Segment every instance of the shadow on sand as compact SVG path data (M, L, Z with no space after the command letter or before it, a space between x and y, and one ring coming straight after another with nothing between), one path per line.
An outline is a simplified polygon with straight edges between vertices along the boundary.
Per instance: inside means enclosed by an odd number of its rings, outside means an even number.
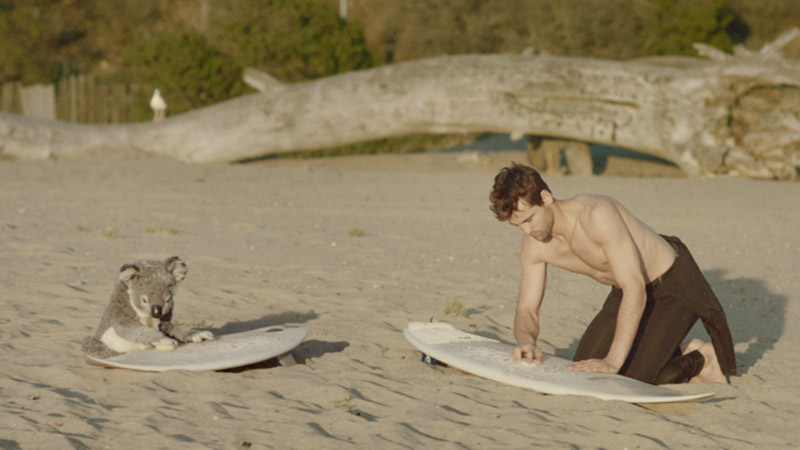
M208 329L218 336L249 331L270 326L306 323L317 318L318 314L312 311L306 312L287 311L282 313L266 315L260 318L241 322L229 322L218 328ZM317 340L306 340L291 352L298 364L305 364L307 359L321 357L329 353L337 353L342 351L350 345L346 341L332 342ZM269 368L281 365L275 357L271 359L257 363L237 368L226 370L228 372L240 372L248 370Z
M229 322L218 328L208 328L209 331L213 332L215 336L219 336L248 331L270 326L283 325L289 323L297 324L301 323L305 323L317 318L318 316L314 311L305 312L287 311L287 312L265 315L260 318L247 321L241 321Z
M703 272L724 307L733 338L734 345L746 343L747 347L742 351L741 346L736 355L739 375L744 375L762 358L765 353L773 349L775 344L783 333L785 326L785 313L787 300L785 296L772 292L763 280L748 278L739 278L729 279L725 278L726 270L715 269ZM700 337L694 334L699 331L696 325L689 336L708 339L701 327L699 329Z

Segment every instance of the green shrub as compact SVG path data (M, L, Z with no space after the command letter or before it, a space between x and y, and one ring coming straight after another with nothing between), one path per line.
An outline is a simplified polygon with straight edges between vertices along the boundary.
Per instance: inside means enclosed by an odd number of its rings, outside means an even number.
M59 0L20 0L14 1L0 0L0 82L11 81L20 81L26 84L55 82L61 76L83 71L75 68L85 69L94 55L93 49L85 44L90 28L87 24L88 18L84 11L77 11ZM77 48L83 44L82 52Z
M646 23L643 35L645 42L645 53L651 55L684 55L697 56L696 52L691 45L695 42L705 43L729 52L733 46L727 30L735 18L728 6L728 0L655 0L654 13Z
M210 45L204 36L194 30L181 32L166 32L132 47L124 54L123 65L128 81L142 85L149 92L159 88L168 105L168 113L175 114L215 103L239 95L244 92L241 67L231 58ZM149 96L137 103L135 116L137 120L144 120L153 116L149 106Z
M253 66L285 81L296 81L315 78L373 66L373 58L367 48L361 27L354 23L342 21L335 10L328 4L320 0L241 0L241 11L248 12L223 25L222 45L242 66Z

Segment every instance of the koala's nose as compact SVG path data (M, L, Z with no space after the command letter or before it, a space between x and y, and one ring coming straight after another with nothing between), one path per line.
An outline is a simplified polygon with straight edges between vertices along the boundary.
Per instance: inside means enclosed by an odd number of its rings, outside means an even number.
M162 315L163 311L161 306L157 305L156 305L152 307L151 313L154 318L160 318Z

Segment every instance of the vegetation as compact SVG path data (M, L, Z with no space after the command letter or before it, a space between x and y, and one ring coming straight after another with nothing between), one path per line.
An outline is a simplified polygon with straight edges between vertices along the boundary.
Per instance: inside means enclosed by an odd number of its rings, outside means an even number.
M190 30L183 32L167 32L132 47L126 53L123 61L124 75L127 81L144 84L149 92L157 88L168 95L168 107L172 114L184 112L240 95L244 92L241 67L230 57L210 46L205 37L196 31ZM135 117L140 120L145 120L153 115L149 107L149 98L143 97L137 106Z
M342 21L335 10L323 2L312 0L239 0L238 5L243 14L239 14L218 25L223 31L218 38L221 44L240 65L256 67L284 81L299 81L373 66L373 57L367 47L361 27L355 23Z
M88 12L67 7L57 0L32 0L26 1L0 0L0 82L13 80L28 83L54 81L63 75L67 75L77 67L86 67L91 65L94 53L89 41L87 28L93 19Z
M446 316L467 318L472 311L471 308L465 307L460 301L455 298L451 298L443 307L441 311L442 315Z
M363 24L370 49L382 51L389 63L444 54L504 52L518 53L531 46L553 54L625 59L640 55L641 46L637 34L641 26L642 12L637 11L639 0L440 0L435 2L423 0L392 1L388 0L375 0L356 3L350 7L352 19ZM619 14L624 10L631 14Z
M0 81L21 81L26 84L55 82L71 74L92 72L98 75L139 85L148 93L159 87L167 100L170 114L175 114L240 95L247 90L240 77L244 67L252 66L270 73L285 81L299 81L372 66L375 60L366 45L361 27L356 23L342 21L331 6L320 0L189 0L172 5L158 0L88 0L80 2L67 2L56 0L0 0ZM148 106L149 98L142 98L137 107L136 119L144 120L152 116ZM202 19L202 11L214 21Z
M253 66L287 81L297 81L375 65L449 53L484 52L519 52L530 46L555 54L623 59L668 52L685 52L691 39L727 47L732 43L763 44L788 27L800 23L800 11L795 0L558 0L403 0L350 1L348 21L341 20L336 11L339 0L83 0L79 2L58 0L0 0L0 81L20 81L24 83L51 82L74 73L114 74L128 69L122 62L127 49L163 36L180 36L193 31L207 38L205 45L242 67Z
M348 236L353 237L362 237L366 235L365 231L359 228L351 228L348 232Z
M238 0L231 5L236 7L216 20L211 27L208 37L195 29L161 32L128 48L121 64L125 80L145 86L150 92L157 87L166 95L171 114L180 113L240 95L247 90L240 77L244 67L251 66L268 72L284 81L300 81L372 66L373 60L358 25L341 21L335 11L327 4L314 0ZM142 99L137 109L137 119L143 120L151 115L146 99Z
M732 47L732 41L729 28L733 23L735 18L728 5L728 0L655 0L654 14L650 16L643 31L645 42L645 53L653 55L685 55L696 56L696 52L692 46L694 42L706 43L725 51L730 51Z

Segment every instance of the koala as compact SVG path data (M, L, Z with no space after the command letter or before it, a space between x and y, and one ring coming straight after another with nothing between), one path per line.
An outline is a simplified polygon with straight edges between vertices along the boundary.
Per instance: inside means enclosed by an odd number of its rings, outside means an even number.
M206 331L197 331L175 325L171 321L174 308L174 292L178 283L186 277L187 266L179 257L173 256L163 261L149 260L142 260L122 266L113 290L110 301L103 314L99 325L94 335L84 339L82 350L85 354L100 358L105 358L131 352L154 348L172 351L180 342L198 342L214 339L213 333Z

